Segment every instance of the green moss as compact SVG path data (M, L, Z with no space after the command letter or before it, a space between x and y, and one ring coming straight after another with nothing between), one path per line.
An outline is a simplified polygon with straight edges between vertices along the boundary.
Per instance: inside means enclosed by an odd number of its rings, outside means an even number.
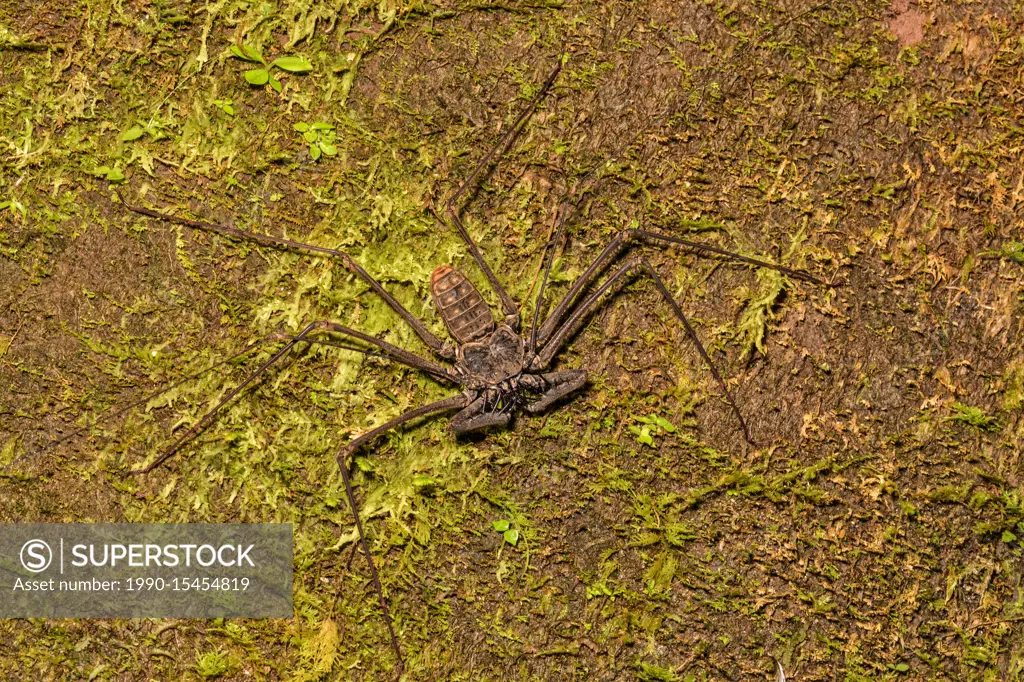
M954 414L951 418L951 420L969 425L979 430L992 432L1001 430L1001 426L996 418L985 414L979 407L965 405L958 402L953 405Z

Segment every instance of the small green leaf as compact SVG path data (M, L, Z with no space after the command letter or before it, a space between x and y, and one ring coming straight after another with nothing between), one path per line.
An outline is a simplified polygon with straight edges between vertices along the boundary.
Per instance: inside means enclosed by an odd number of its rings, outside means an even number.
M492 524L495 531L502 532L507 531L510 527L510 521L504 519L492 522Z
M901 672L906 672L910 670L910 666L905 663L899 663L894 666L896 671Z
M318 145L310 145L310 154L313 161L317 161L321 156L322 153Z
M281 82L272 76L271 76L269 80L270 85L272 89L279 93L282 91L282 86Z
M630 425L629 428L630 432L636 436L639 443L648 445L648 446L653 447L654 443L649 426L638 427L634 425Z
M650 415L650 421L664 430L668 433L673 433L676 431L676 427L672 423L665 419L659 416L655 415Z
M318 143L318 145L324 154L328 156L334 156L338 153L337 147L331 144L322 141Z
M505 541L514 546L516 546L519 538L519 531L516 529L509 529L503 532L503 536Z
M335 127L333 125L323 122L313 122L312 128L316 130L334 130Z
M310 130L309 124L302 122L296 123L293 127L296 131L304 133Z
M312 64L302 56L293 56L291 57L281 57L272 62L271 66L275 66L289 72L296 73L304 73L312 70Z
M233 44L230 48L231 53L235 56L246 61L254 62L258 63L265 64L265 61L259 52L253 48L247 45L244 45L240 48Z
M145 130L140 125L135 125L123 133L122 132L121 141L133 141L139 139L145 134Z
M1004 530L1002 534L1002 538L1001 538L1003 542L1010 543L1016 540L1017 536L1013 533L1008 530Z
M303 133L303 137L307 142L312 143L316 142L319 136L316 132L311 130L307 130L307 131Z
M105 179L113 183L117 183L122 182L125 178L121 170L116 168L112 168L107 171Z
M259 86L264 85L270 80L270 75L268 71L264 69L252 69L254 70L249 70L244 73L245 78L250 84Z
M16 212L20 213L23 219L27 217L27 210L24 204L16 200L6 200L0 203L0 210L10 210L11 213Z

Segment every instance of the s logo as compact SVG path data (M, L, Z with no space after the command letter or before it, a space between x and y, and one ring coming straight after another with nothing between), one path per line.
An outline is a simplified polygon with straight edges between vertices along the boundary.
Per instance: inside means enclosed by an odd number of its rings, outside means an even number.
M52 560L52 551L49 545L45 541L37 539L33 539L26 542L21 548L20 557L21 563L24 568L33 573L38 573L48 568Z

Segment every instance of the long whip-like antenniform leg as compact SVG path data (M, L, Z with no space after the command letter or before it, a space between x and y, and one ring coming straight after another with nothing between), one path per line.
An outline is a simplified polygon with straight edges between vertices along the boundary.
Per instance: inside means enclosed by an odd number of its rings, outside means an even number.
M569 215L574 207L574 199L582 193L587 183L611 162L619 158L644 134L651 124L669 113L665 112L649 122L648 126L642 127L626 140L622 141L614 151L575 182L569 192L559 204L556 215L556 230L553 238L546 243L541 257L544 264L542 281L535 302L531 326L531 331L527 346L528 355L533 355L538 347L538 323L544 307L545 294L558 246L563 240Z
M533 355L540 344L537 335L537 325L544 303L544 297L556 251L564 236L567 219L573 205L572 200L582 186L611 161L617 159L627 150L655 123L681 111L680 106L672 106L649 121L647 126L641 127L630 137L619 145L614 152L578 180L558 208L557 226L554 237L545 244L542 260L546 258L540 289L536 298L530 335L527 347L528 355ZM759 45L784 26L801 17L825 7L828 3L823 3L795 16L789 18L760 37L742 45L736 55ZM700 84L695 84L685 93L676 99L677 102L687 102L693 93L705 87L713 76L709 74ZM692 243L693 248L702 248L714 252L716 248ZM804 277L808 280L818 282L814 278Z
M231 239L252 241L275 248L297 250L340 259L345 267L365 281L413 330L428 347L441 358L452 361L455 357L455 352L451 345L443 342L427 329L425 325L384 289L382 285L345 252L303 243L288 239L264 235L227 226L168 215L128 203L119 190L115 188L119 198L126 208L139 214L204 231L212 232Z
M545 244L541 257L544 264L541 282L535 301L532 317L530 335L527 342L527 356L535 355L538 345L538 324L544 305L546 289L558 247L563 238L568 217L573 205L572 201L583 185L601 169L607 162L594 167L574 184L569 193L560 203L556 211L555 219L557 227L552 238Z
M556 228L554 236L545 245L541 256L542 262L546 259L543 270L543 275L536 299L532 317L531 330L527 346L528 355L533 355L538 347L538 323L544 307L545 294L558 246L563 240L569 215L574 207L574 199L583 193L586 184L611 162L617 159L643 135L645 129L641 128L625 141L621 142L613 152L576 181L568 193L558 206L556 214Z
M638 271L647 272L654 280L660 292L669 302L674 312L679 319L722 390L727 401L738 419L747 442L754 444L745 421L728 388L689 322L655 271L644 257L638 257L632 259L610 276L595 292L576 307L543 349L538 357L541 367L546 367L568 339L582 326L587 316L594 308L603 294L620 280L629 275Z
M201 377L211 371L235 361L239 358L268 343L284 340L280 334L275 333L252 343L229 357L172 383L148 394L142 398L105 415L98 417L96 422L90 425L76 430L64 436L52 440L40 448L26 453L14 460L4 467L2 471L7 471L16 464L31 456L40 455L68 441L86 433L97 425L108 422L141 406L153 399L176 388Z
M745 421L734 399L692 326L660 277L646 258L641 257L641 262L644 269L654 281L656 286L681 322L713 376L721 388L743 431L745 439L750 445L755 445Z
M804 271L741 255L712 245L644 230L628 229L618 233L587 269L573 284L554 309L538 331L537 340L538 347L544 347L561 323L581 292L631 241L640 240L651 242L665 242L713 254L759 267L769 268L802 280L821 285L823 282Z
M446 369L412 353L376 338L329 321L319 321L308 324L298 335L287 337L288 343L248 376L222 399L148 466L130 473L143 474L150 472L175 454L210 423L219 410L233 399L272 365L283 357L299 343L311 342L306 336L318 333L335 333L350 336L379 348L386 357L406 365L426 372L436 377L456 384L461 383L456 375Z
M792 268L745 256L708 244L645 230L635 230L635 234L646 241L661 241L684 246L696 250L715 254L734 260L756 266L769 268L790 276L815 284L824 285L823 281L802 270Z
M474 259L494 290L500 298L503 311L510 322L512 327L518 329L519 321L518 307L486 262L458 215L457 201L478 178L482 172L491 162L495 156L504 153L519 135L526 121L546 94L561 70L561 57L558 63L548 76L537 94L524 109L506 132L495 145L480 161L469 176L458 188L447 203L447 214L466 243Z
M355 338L380 348L387 357L412 367L423 371L439 379L458 384L461 383L460 379L451 371L411 352L388 343L377 338L333 322L327 321L313 324L319 324L319 331L341 334Z
M616 235L608 245L574 283L562 298L537 332L536 341L536 348L542 348L546 346L551 336L562 322L579 294L621 251L627 245L629 238L629 231L623 231Z
M284 333L276 332L254 342L229 357L162 387L131 403L101 416L92 424L50 441L40 448L26 452L3 467L2 471L6 471L27 458L43 454L56 447L86 433L97 426L112 420L144 405L155 398L199 378L216 369L232 363L266 344L295 340L306 344L330 346L370 356L387 358L427 372L438 379L458 384L460 379L449 371L421 357L375 338L330 322L324 331L346 334L383 349L376 352L350 344L306 337L300 338Z
M366 557L373 582L391 640L391 644L397 659L397 668L396 680L400 678L404 667L400 646L379 578L362 526L348 470L348 459L358 448L387 431L418 417L464 408L470 403L466 394L459 394L409 411L390 421L354 439L344 446L336 457L341 471L348 501L352 510L360 544Z

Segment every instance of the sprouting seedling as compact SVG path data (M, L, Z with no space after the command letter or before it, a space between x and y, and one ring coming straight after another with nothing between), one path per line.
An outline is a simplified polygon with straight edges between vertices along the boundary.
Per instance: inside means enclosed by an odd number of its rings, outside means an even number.
M294 124L294 129L302 134L304 141L308 143L311 157L314 161L318 160L322 155L335 156L338 151L335 145L335 133L334 126L323 122L315 122L311 124L301 122Z
M14 199L0 201L0 211L7 209L12 213L19 212L24 220L27 215L27 210L24 204Z
M150 137L152 141L158 141L170 137L165 131L165 124L157 118L153 118L145 122L141 122L137 123L126 130L120 135L123 142L133 142L141 138L146 135Z
M305 73L312 70L312 64L305 58L301 56L288 56L279 58L269 63L264 58L258 50L248 45L232 45L229 50L236 57L249 62L261 64L262 68L250 69L244 73L245 80L252 85L261 86L268 84L277 92L281 92L282 88L280 81L273 76L271 69L275 67L291 73Z
M214 106L220 108L223 112L229 116L235 116L235 110L233 106L233 101L230 99L215 99L213 102Z
M641 423L643 426L630 425L628 430L636 436L639 443L647 445L653 448L654 444L653 436L661 433L662 431L666 433L674 433L677 429L671 422L657 415L651 415L644 417L631 415L633 419Z
M125 179L123 172L116 165L113 167L109 167L104 165L94 169L93 174L97 176L101 177L110 182L116 184L123 182Z
M519 538L519 531L516 529L511 527L511 522L507 519L503 519L492 522L493 529L503 534L504 541L514 546L517 545Z

